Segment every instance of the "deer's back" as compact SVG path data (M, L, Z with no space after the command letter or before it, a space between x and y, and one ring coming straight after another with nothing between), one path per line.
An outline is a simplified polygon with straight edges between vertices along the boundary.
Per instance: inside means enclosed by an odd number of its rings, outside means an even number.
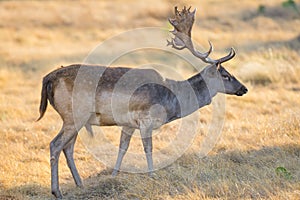
M158 124L163 123L176 115L175 104L170 105L169 101L175 98L173 93L169 90L164 79L155 70L149 69L138 69L122 67L108 67L88 65L70 65L56 70L47 75L47 78L52 80L54 93L54 107L64 119L73 117L74 108L83 119L89 116L90 124L101 125L125 125L139 127L142 122L154 116L157 117Z

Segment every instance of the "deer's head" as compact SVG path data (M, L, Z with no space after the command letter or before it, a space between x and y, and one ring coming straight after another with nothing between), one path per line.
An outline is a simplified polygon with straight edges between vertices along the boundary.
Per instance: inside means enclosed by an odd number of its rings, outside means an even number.
M212 64L208 66L201 72L201 75L205 81L209 89L213 94L219 92L228 94L233 95L241 96L247 93L247 88L220 64L216 65Z
M218 92L235 95L241 96L247 93L247 88L225 69L222 64L231 59L235 56L235 51L232 47L228 55L216 60L210 58L209 56L213 49L212 44L209 42L210 47L208 51L204 53L202 53L195 49L193 43L191 39L191 32L194 21L196 9L191 12L189 8L187 10L185 6L182 11L178 11L176 6L175 8L175 19L169 19L169 21L174 28L172 32L175 37L170 41L168 41L168 45L170 45L174 48L178 50L186 48L196 57L200 59L204 62L210 64L201 73L201 75L205 81L210 92L214 94Z

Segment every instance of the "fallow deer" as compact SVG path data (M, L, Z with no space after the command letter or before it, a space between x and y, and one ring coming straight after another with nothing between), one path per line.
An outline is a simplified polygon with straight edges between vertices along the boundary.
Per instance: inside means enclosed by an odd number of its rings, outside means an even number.
M73 158L74 146L79 130L84 126L92 133L91 125L106 126L122 126L118 157L112 175L116 175L120 168L122 160L128 148L131 137L135 129L139 129L141 134L149 172L153 173L152 148L152 131L167 123L190 114L202 107L211 103L212 98L219 92L234 95L241 96L247 92L247 88L225 69L222 64L236 56L233 47L228 55L216 60L209 57L213 47L209 41L210 49L204 54L195 49L191 37L191 32L196 10L184 9L179 12L175 6L175 18L168 20L174 28L172 32L175 37L167 43L177 50L186 48L196 57L209 64L199 73L184 81L165 79L156 71L152 69L136 69L121 67L110 67L81 64L70 65L53 71L43 78L40 107L40 115L39 120L43 117L46 110L48 101L59 114L63 121L62 129L50 144L51 180L51 186L52 194L57 198L63 198L59 188L58 162L61 151L63 151L75 182L77 186L82 186L82 182L75 165Z

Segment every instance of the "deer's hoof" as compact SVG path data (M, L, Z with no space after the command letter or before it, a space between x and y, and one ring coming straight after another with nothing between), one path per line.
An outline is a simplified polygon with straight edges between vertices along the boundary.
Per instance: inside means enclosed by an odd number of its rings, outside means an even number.
M52 193L55 197L57 199L62 199L63 196L62 195L60 191L61 190L56 190L54 191L53 189Z
M112 173L112 177L114 177L118 174L118 170L116 170L114 169Z

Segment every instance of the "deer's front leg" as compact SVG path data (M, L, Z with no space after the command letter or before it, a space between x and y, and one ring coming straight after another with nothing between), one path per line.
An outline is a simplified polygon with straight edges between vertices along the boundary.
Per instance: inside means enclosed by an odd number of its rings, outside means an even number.
M152 142L152 128L146 127L148 128L142 128L140 129L141 133L142 140L145 154L146 154L146 158L148 166L148 172L151 177L153 174L153 167L152 150L153 147Z

